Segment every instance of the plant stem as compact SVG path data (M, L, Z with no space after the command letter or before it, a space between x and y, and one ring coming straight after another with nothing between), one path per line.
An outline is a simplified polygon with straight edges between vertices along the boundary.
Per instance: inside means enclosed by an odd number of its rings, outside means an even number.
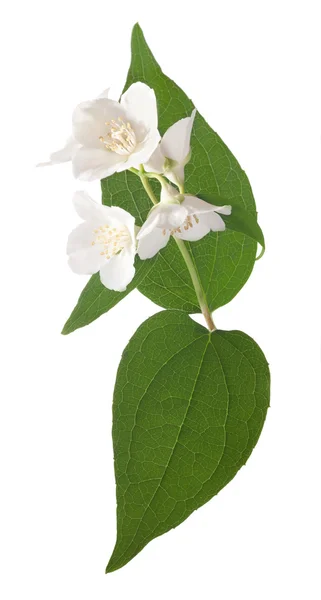
M161 175L157 173L152 172L144 173L144 175L148 178L157 179L160 183L162 186L162 187L167 184L167 182L165 178Z
M199 275L189 252L183 240L180 239L173 236L176 243L182 255L187 267L190 274L191 278L196 294L199 304L207 325L210 332L217 330L212 318L211 312L208 306L207 299L200 280Z
M200 280L199 275L189 252L183 240L179 239L174 236L173 237L180 251L185 262L191 278L199 304L209 330L211 332L216 330L216 328L212 318L211 312L208 306L207 299ZM147 177L142 167L139 172L135 170L135 172L140 178L143 186L150 199L154 205L158 204L158 201L151 187ZM184 190L183 185L182 188Z
M149 197L153 203L154 205L158 204L158 201L152 189L147 177L142 173L138 173L144 188Z

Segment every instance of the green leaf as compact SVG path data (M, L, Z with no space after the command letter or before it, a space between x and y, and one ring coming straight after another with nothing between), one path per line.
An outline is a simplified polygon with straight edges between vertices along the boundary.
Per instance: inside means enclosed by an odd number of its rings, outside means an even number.
M254 198L246 175L233 155L218 135L210 127L198 112L194 124L191 144L193 157L185 169L186 180L185 185L186 192L196 195L209 194L222 196L228 201L234 198L238 205L255 217L256 213ZM222 233L212 233L201 240L188 245L199 272L203 288L207 295L209 306L213 310L229 302L245 284L253 268L257 245L251 238L237 231L227 230ZM141 29L138 24L133 28L132 41L132 59L124 91L135 81L143 81L154 89L157 97L159 120L159 128L162 135L176 121L191 114L194 105L185 93L161 71L146 42ZM141 292L162 307L180 309L190 313L200 311L186 266L174 241L158 254L151 270L138 287ZM103 202L108 205L119 205L134 215L138 225L142 225L151 207L150 201L145 192L138 177L127 171L102 180ZM153 189L159 192L158 184L153 184Z
M261 245L261 251L256 260L262 257L265 251L265 241L263 233L257 221L257 218L250 214L242 207L238 205L235 205L232 210L232 214L228 216L222 214L221 216L225 223L227 229L238 232L241 232Z
M63 328L62 334L66 335L74 331L79 328L87 325L111 309L121 300L131 292L142 281L153 265L153 261L141 261L137 256L135 262L136 271L135 276L124 292L116 292L108 289L101 284L99 273L92 276L82 292L80 296L77 304Z
M153 539L181 523L195 510L208 501L228 483L247 460L259 437L269 404L269 368L262 351L250 337L239 331L216 331L211 334L182 311L164 311L145 321L133 336L125 350L118 371L113 402L113 435L117 497L117 541L106 571L114 571L125 565Z
M265 251L265 239L262 230L257 221L257 217L250 213L234 200L227 201L226 199L201 194L200 197L204 200L210 203L218 206L222 206L228 204L232 205L232 211L231 215L220 215L224 221L227 229L238 232L241 232L261 245L261 251L256 260L262 257Z

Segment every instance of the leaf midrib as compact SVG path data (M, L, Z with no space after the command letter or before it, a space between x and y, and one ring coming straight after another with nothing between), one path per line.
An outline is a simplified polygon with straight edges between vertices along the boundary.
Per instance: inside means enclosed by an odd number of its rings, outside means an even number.
M163 480L166 474L178 443L181 432L188 414L196 387L201 371L206 352L210 343L211 339L209 335L200 363L197 375L195 379L187 407L179 429L178 434L171 453L162 475L152 497L146 506L143 514L139 520L137 528L129 546L124 551L120 556L118 560L120 561L127 551L129 547L133 545L137 536L141 524L147 511L150 507L160 488ZM143 398L146 394L150 386L159 372L175 357L182 351L183 351L205 335L203 334L193 340L193 341L173 355L159 370L155 375L146 389L138 404L136 413L135 414L135 422L132 431L134 430L136 423L136 419L140 404ZM129 450L130 453L130 450L132 439L131 440Z

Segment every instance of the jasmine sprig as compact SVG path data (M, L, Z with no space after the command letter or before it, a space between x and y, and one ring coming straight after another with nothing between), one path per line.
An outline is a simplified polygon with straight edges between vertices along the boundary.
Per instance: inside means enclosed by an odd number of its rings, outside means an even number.
M186 94L162 72L146 43L140 27L136 25L133 30L132 59L124 92L119 102L110 99L108 90L94 100L78 105L73 114L71 136L63 149L51 155L49 164L71 161L74 175L80 179L102 179L103 203L96 203L84 192L78 192L74 200L76 210L83 221L70 235L67 249L70 267L76 272L93 274L63 330L67 334L89 323L108 311L135 288L166 309L142 323L124 351L118 370L113 401L113 432L117 502L117 540L106 573L121 568L156 537L177 526L224 487L247 460L260 435L269 403L269 371L265 357L255 342L244 333L216 330L210 310L229 302L243 286L254 265L257 242L264 248L264 237L258 224L254 201L247 177L228 148L195 109ZM196 197L185 192L185 168L189 160L188 187L199 190ZM202 311L208 330L191 319L189 314ZM161 185L160 192L150 183L153 178ZM158 130L158 114L160 130L166 133L161 140Z

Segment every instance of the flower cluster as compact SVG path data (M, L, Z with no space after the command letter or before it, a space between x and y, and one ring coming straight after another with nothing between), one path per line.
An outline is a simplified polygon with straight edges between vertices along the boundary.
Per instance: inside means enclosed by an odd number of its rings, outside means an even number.
M51 155L49 162L42 164L51 165L71 161L74 175L77 179L89 181L106 178L116 173L129 169L142 179L157 178L161 184L160 201L154 205L142 227L138 228L132 215L118 207L108 207L93 201L87 193L79 191L74 196L75 209L83 222L69 236L67 247L70 266L74 272L82 274L100 273L101 283L111 290L124 291L135 275L134 263L136 252L142 260L151 258L168 243L171 236L177 239L192 241L199 240L211 231L224 231L225 224L219 213L226 215L231 213L231 206L215 206L184 192L184 168L191 156L190 139L196 112L172 124L161 139L158 129L157 103L154 91L144 83L138 82L130 86L118 102L109 98L109 90L104 91L97 99L79 104L73 112L72 123L72 133L63 149Z

